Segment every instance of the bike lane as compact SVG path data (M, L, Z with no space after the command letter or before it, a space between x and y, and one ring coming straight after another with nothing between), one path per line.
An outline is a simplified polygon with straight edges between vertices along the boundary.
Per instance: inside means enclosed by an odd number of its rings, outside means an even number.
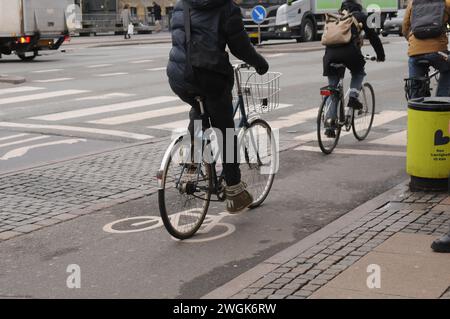
M160 220L157 199L155 194L46 228L0 243L0 296L44 298L74 298L78 297L95 298L197 298L220 286L281 250L314 232L360 204L404 180L404 158L388 156L340 155L325 157L317 152L301 152L291 149L281 153L281 167L271 192L265 204L258 209L231 216L224 212L224 204L212 203L206 224L201 233L190 241L182 242L172 239L163 227ZM69 288L77 277L81 288ZM347 147L344 140L341 147Z

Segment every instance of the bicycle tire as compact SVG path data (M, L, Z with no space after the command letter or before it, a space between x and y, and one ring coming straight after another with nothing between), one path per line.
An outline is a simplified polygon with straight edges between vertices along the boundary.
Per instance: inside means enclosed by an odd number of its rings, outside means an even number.
M353 110L352 124L352 128L353 134L358 141L362 141L367 137L370 132L373 123L375 112L375 95L374 90L371 84L366 82L364 83L361 91L362 95L363 112L365 112L366 116L367 124L363 131L359 132L356 127L355 120L361 119L363 118L356 115L359 110ZM371 103L371 106L367 105L367 103ZM367 95L370 94L370 96ZM366 110L363 109L366 108Z
M250 126L244 130L244 138L246 133L253 146L249 147L249 145L245 144L244 152L245 160L245 164L241 164L241 172L243 181L247 184L247 190L250 192L254 199L253 203L248 207L252 209L258 207L265 201L269 194L273 184L276 172L278 168L278 150L272 130L269 124L265 121L261 119L256 119L250 122ZM266 140L270 142L270 153L269 157L270 161L268 165L264 162L262 150L255 140L255 134L248 134L248 132L254 132L257 127L263 128L262 129L261 133L266 135ZM263 167L269 170L266 173L262 172ZM253 153L252 149L257 149L257 151ZM264 142L261 138L257 140Z
M182 214L190 214L190 210L178 211L178 209L169 209L170 204L175 205L181 200L175 196L177 192L182 195L179 189L173 192L174 194L168 195L168 190L175 185L170 185L169 169L174 162L172 155L178 152L178 148L182 146L182 138L179 138L176 142L171 145L166 152L165 161L167 162L161 164L162 172L160 186L158 193L158 201L160 213L164 226L171 236L181 240L191 238L201 227L206 216L208 210L212 192L212 182L211 165L206 163L201 163L204 170L207 190L203 200L203 205L201 209L197 207L198 213L193 213L197 215L196 221L186 225L191 227L183 231L177 227L182 217L195 217L191 215L182 216ZM169 196L175 198L168 198ZM177 175L174 176L178 179Z
M331 154L337 145L340 137L341 131L341 126L339 126L336 130L336 136L330 146L327 146L322 136L322 132L324 129L324 123L326 115L327 110L326 107L326 102L328 98L324 98L319 109L318 115L317 118L317 133L318 143L320 148L323 153L327 155ZM339 104L343 103L341 102L339 98L338 111L339 109Z

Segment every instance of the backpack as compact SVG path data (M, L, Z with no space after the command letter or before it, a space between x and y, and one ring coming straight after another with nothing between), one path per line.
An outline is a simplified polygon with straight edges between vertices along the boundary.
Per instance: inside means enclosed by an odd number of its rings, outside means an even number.
M191 8L187 1L184 0L184 19L186 39L186 55L185 80L199 89L201 94L208 96L221 96L226 88L230 78L230 73L232 76L232 70L229 61L228 53L219 49L217 43L211 42L203 35L197 35L193 36L191 32ZM220 20L220 10L214 17L214 23L218 24Z
M438 37L444 33L446 28L444 21L445 9L446 9L445 0L413 0L411 18L411 31L414 36L419 39L426 39Z
M336 14L327 13L324 31L322 38L321 43L326 46L338 46L348 44L355 38L351 28L355 25L357 32L358 37L362 30L362 24L358 22L352 13L348 13L345 9L342 13Z

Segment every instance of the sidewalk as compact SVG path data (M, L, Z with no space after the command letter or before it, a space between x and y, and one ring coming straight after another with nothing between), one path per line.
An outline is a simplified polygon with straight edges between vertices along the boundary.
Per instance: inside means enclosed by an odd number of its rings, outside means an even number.
M430 246L433 240L447 232L450 227L450 196L446 194L412 193L408 191L407 184L403 183L395 188L373 199L315 233L283 251L202 298L296 299L313 298L437 298L450 299L450 254L439 254L432 252ZM374 287L369 288L370 283L380 283Z

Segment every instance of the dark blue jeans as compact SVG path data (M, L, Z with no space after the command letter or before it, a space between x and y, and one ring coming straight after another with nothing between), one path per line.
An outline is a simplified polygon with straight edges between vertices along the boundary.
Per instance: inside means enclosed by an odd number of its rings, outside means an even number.
M449 61L445 60L441 55L437 53L432 53L414 56L409 58L409 78L418 78L423 77L427 75L429 71L429 67L416 63L420 60L427 60L431 66L440 71L440 76L436 96L450 96L450 65ZM413 88L412 97L420 97Z

